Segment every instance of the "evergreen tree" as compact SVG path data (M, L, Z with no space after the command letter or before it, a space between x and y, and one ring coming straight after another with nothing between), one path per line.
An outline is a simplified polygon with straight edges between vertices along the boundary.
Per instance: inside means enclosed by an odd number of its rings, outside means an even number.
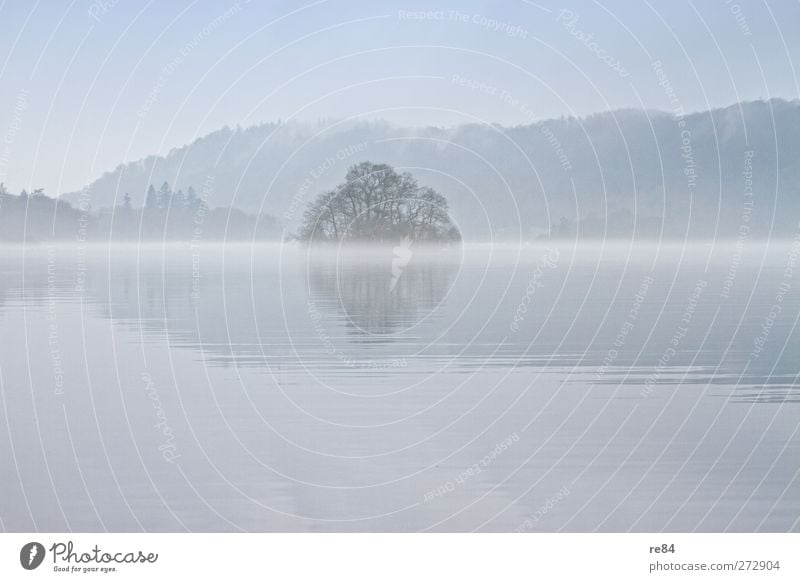
M166 209L170 207L172 202L172 191L169 183L165 181L162 185L158 192L158 208Z
M192 186L187 189L186 196L184 202L185 206L192 211L196 210L199 200L197 196L196 192Z
M158 207L158 196L152 183L149 187L147 192L145 206L149 209L154 209Z

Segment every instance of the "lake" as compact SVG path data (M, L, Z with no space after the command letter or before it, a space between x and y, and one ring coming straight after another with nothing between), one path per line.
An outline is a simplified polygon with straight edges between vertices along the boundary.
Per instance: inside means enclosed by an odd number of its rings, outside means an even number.
M0 247L0 456L0 527L12 531L800 531L800 386L798 379L800 288L799 244L634 245L593 242L424 248L399 241L396 247L309 249L293 245L49 245Z

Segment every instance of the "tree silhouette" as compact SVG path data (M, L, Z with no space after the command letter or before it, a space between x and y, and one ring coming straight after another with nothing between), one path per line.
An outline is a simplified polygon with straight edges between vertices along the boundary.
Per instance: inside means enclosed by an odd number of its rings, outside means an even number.
M149 209L153 209L158 207L158 197L155 190L154 186L151 184L148 189L145 203L145 207Z
M421 187L409 172L399 173L388 165L365 162L350 167L344 181L336 189L321 194L307 206L298 238L310 241L365 240L371 241L394 240L404 237L421 241L460 241L460 234L449 218L447 200L431 188Z
M171 188L168 182L165 181L162 185L158 192L157 196L158 206L160 208L170 208L172 203L172 196L173 196Z

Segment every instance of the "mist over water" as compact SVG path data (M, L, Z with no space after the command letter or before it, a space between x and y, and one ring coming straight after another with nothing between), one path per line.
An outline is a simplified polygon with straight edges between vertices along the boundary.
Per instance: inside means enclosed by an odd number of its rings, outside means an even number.
M382 246L306 246L297 244L37 245L0 248L0 298L2 405L9 430L0 434L5 466L17 466L19 479L0 480L0 512L5 530L147 531L217 530L344 531L783 531L798 530L800 447L796 416L800 394L797 377L798 333L797 242L679 244L575 243L555 240L530 245L414 245L400 241Z

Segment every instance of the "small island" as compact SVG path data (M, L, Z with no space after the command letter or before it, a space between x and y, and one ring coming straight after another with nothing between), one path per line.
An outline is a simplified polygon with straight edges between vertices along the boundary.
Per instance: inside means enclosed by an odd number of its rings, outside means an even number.
M345 177L345 181L333 190L321 194L307 206L297 238L309 242L341 242L345 241L378 242L387 242L401 239L420 242L459 242L462 235L449 216L447 199L431 188L420 186L414 177L408 172L399 173L389 165L364 162L350 167Z

